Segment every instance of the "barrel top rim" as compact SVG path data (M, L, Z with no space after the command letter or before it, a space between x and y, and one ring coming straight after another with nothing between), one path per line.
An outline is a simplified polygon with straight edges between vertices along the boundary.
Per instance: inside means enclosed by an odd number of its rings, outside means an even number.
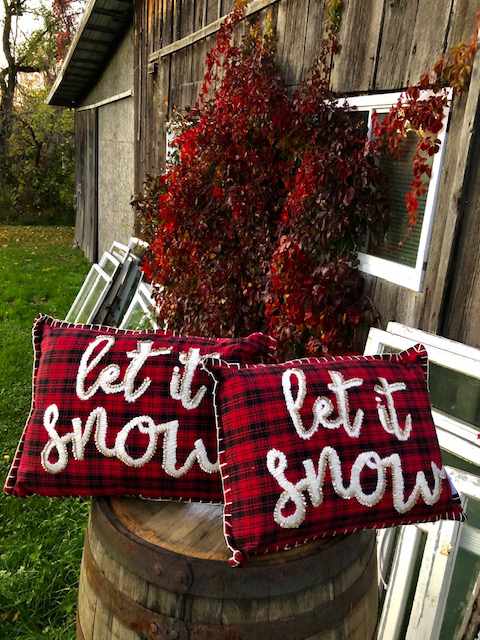
M163 550L185 557L225 563L231 554L224 540L222 514L223 506L218 504L191 502L156 501L134 498L114 498L99 501L102 509L110 512L110 517L117 521L141 543L147 543ZM324 550L340 541L342 536L334 538L325 538L288 550L272 554L264 554L252 557L248 566L274 564L309 556Z

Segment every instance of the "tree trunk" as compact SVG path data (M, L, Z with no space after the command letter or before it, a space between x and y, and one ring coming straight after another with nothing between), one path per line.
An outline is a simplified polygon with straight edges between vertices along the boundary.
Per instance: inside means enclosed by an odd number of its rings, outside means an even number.
M8 150L8 143L12 125L12 118L14 101L14 97L17 81L17 73L9 67L7 79L2 89L0 108L0 180L6 179L6 173Z

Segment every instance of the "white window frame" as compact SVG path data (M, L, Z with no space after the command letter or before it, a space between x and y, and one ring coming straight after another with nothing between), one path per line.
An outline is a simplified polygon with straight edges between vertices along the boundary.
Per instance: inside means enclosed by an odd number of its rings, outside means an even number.
M379 567L379 584L381 596L385 595L378 629L378 640L399 640L404 621L409 616L405 640L438 640L444 619L448 595L460 547L478 547L479 541L457 521L443 521L434 523L422 523L400 527L398 534L392 529L385 529L377 532L377 555ZM431 361L474 377L480 378L480 350L431 334L396 323L389 323L388 328L392 333L374 328L370 330L364 353L370 355L388 352L388 348L405 349L419 342L425 345ZM466 425L434 410L432 412L441 448L478 465L478 431L471 429L475 436L474 440L462 441ZM465 509L470 498L480 501L480 477L452 467L447 466L446 470L461 498ZM426 537L419 573L415 583L415 569L423 533ZM407 611L407 595L413 587L414 597L411 610ZM445 417L450 422L447 426L444 421ZM464 442L459 449L458 441Z
M398 542L395 547L391 570L388 577L385 598L378 628L377 640L399 640L404 620L408 616L408 625L404 640L437 640L443 621L448 594L453 574L461 536L461 523L457 521L443 521L436 523L422 523L401 527ZM424 533L426 537L418 578L415 583L415 567ZM407 596L413 586L414 598L410 611L407 610ZM385 529L378 537L379 541L393 535L392 529Z
M106 267L109 262L113 268L111 276L113 280L120 265L120 263L117 258L114 257L111 253L106 251L103 254L98 264L98 266L102 269L108 274Z
M131 237L128 243L128 250L132 253L138 258L142 258L149 246L147 242L139 238L135 237Z
M87 324L91 323L101 306L112 283L112 277L107 274L98 264L93 264L82 285L66 317L67 322ZM94 306L89 314L86 318L82 318L82 313L85 307L91 300L93 291L97 283L103 280L104 284L103 289L98 297ZM89 286L91 291L86 297L81 307L77 312L73 318L70 315L76 304L78 299L82 296L87 286ZM89 278L92 273L96 275L92 284L88 285Z
M121 264L125 261L130 251L129 247L126 245L115 240L110 247L109 251Z
M155 310L155 303L151 296L152 290L150 285L145 282L140 281L135 293L120 324L119 328L123 329L127 328L129 320L136 307L140 306L145 315L148 319L152 329L158 329L158 325L152 312Z
M388 347L402 350L407 349L420 341L426 348L430 361L442 366L475 378L480 379L480 351L468 346L466 353L464 350L454 351L454 342L416 329L413 336L405 337L375 328L371 328L364 351L366 355L380 354L382 345L384 352L388 352ZM441 448L475 465L480 465L480 440L478 439L479 431L465 423L432 408L432 416L436 427L439 443ZM442 343L446 347L441 347Z
M480 350L460 342L455 341L445 337L434 334L396 322L389 322L386 331L389 333L404 337L409 339L415 343L427 344L431 347L454 353L456 355L463 356L471 360L479 360L480 367Z
M443 128L437 136L441 143L439 152L435 154L433 158L432 173L429 184L415 267L410 267L391 260L382 258L363 252L359 252L360 268L363 272L415 291L421 291L423 282L430 243L432 226L435 212L446 139L452 92L449 88L448 92L449 106L444 111ZM399 91L389 93L344 97L339 102L347 100L348 104L355 107L359 111L368 111L368 132L371 133L372 112L387 113L403 94ZM432 92L422 91L420 95L426 97Z
M477 553L478 540L470 540L471 532L465 533L462 523L455 521L443 521L435 523L422 523L401 527L396 545L392 552L393 560L385 578L386 586L384 602L379 623L377 640L400 640L400 633L406 616L408 615L408 625L404 640L437 640L441 630L446 609L447 600L459 549L474 546ZM465 509L470 497L480 502L480 478L466 472L447 466L446 470L461 498ZM393 529L385 529L377 533L377 552L380 559L383 548L393 539L395 533ZM427 535L421 561L417 582L413 585L414 569L423 533ZM411 610L406 611L407 595L414 585L414 597Z

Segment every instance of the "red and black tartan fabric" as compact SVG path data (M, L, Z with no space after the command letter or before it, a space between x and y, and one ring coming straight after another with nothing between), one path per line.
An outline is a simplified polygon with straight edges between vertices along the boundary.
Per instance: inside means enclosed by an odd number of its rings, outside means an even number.
M345 356L336 358L304 359L282 364L246 366L208 363L210 374L216 381L215 391L220 463L225 503L224 528L227 544L233 553L231 560L233 566L243 563L249 554L268 553L310 542L320 537L347 533L366 528L378 528L439 519L464 519L460 499L444 471L431 411L427 386L428 364L425 348L419 345L401 353L378 356Z
M52 496L100 496L133 495L178 500L223 501L218 470L216 433L212 397L213 382L197 363L198 355L216 353L227 361L258 362L269 359L275 341L260 332L241 339L214 339L172 336L161 331L129 331L106 327L74 325L42 315L33 326L34 360L32 408L4 487L4 492L18 496L37 494Z

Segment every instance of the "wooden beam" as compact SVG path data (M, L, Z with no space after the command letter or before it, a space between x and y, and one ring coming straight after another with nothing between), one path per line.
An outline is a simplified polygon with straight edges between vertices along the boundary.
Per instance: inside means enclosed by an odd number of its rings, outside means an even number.
M149 57L149 62L154 62L162 58L200 41L217 32L226 18L225 16L216 20L203 28L152 53ZM248 6L246 10L246 17L256 13L280 1L278 0L253 0Z
M133 90L131 89L112 96L96 103L91 104L82 106L76 110L78 111L83 111L100 107L104 105L124 99L129 97L133 95Z
M106 16L114 19L115 20L124 20L129 15L129 11L125 10L125 9L117 11L118 10L107 9L95 7L93 13L95 15Z
M463 121L458 144L458 153L455 159L456 163L446 205L446 211L442 216L442 211L437 210L436 220L434 221L430 252L424 286L426 292L420 327L435 334L443 329L444 316L446 302L445 297L448 287L452 258L460 222L465 205L464 194L470 174L470 164L476 161L474 142L474 131L480 120L480 47L474 60L468 93L466 99ZM438 204L443 204L441 197Z
M85 27L85 31L92 31L105 34L111 35L115 35L117 32L117 30L107 27L101 25L89 24Z

